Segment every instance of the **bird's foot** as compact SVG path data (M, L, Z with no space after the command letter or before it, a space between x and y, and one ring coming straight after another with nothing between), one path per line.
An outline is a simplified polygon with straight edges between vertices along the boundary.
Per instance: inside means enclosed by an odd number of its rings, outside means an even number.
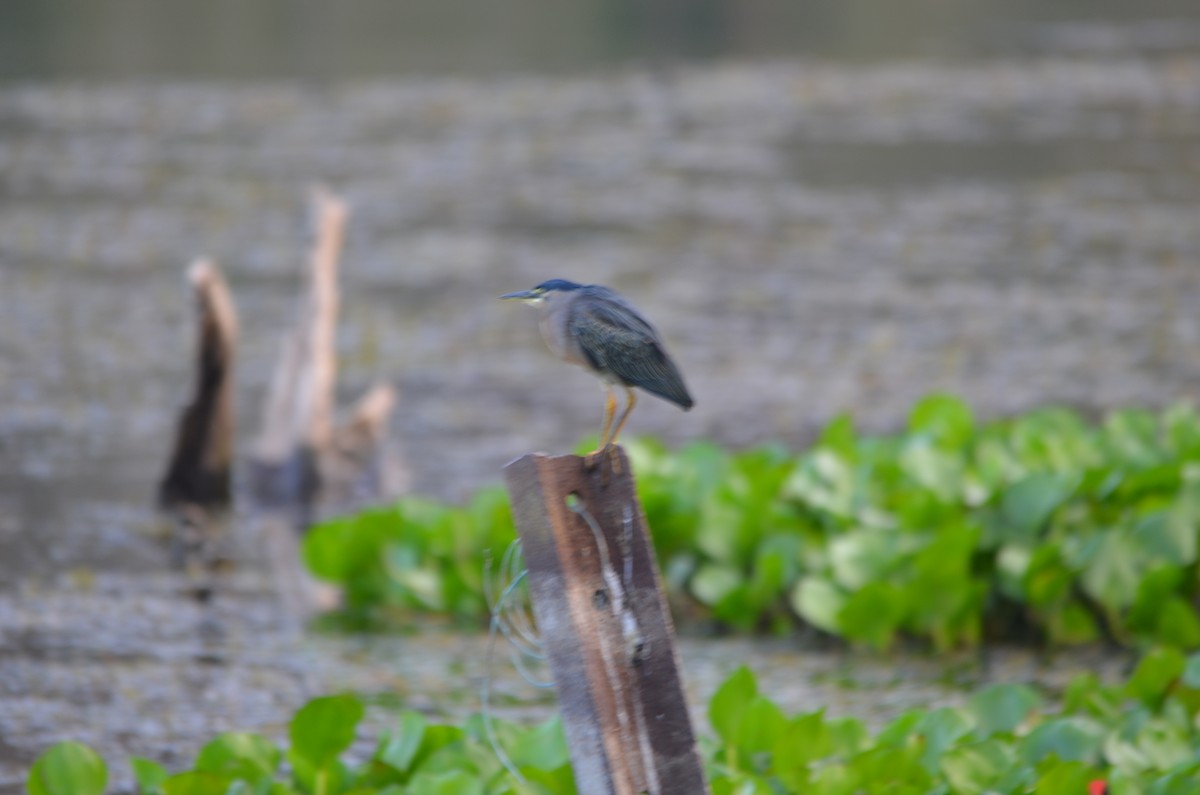
M622 474L622 468L621 461L616 449L616 445L610 444L593 451L584 456L584 462L585 468L589 471L595 470L599 466L607 460L609 467L613 473L618 475Z

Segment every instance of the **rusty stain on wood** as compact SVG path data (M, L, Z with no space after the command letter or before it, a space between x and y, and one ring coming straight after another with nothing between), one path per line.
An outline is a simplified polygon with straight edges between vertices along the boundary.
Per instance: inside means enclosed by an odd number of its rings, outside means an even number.
M640 793L701 795L708 792L678 671L674 632L641 508L624 451L618 447L592 467L581 457L531 454L509 463L504 472L526 563L533 607L554 677L577 784L581 795L636 795Z

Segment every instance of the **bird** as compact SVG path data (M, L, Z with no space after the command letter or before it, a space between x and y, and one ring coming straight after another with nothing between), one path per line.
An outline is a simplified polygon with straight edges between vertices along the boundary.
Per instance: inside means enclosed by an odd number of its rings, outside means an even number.
M552 352L564 361L584 367L602 379L606 392L605 414L598 447L589 458L612 448L637 402L636 387L688 410L695 405L680 371L668 353L656 329L629 301L611 288L595 284L585 285L558 278L542 282L532 289L504 294L500 299L524 302L537 308L540 314L539 327L544 340ZM625 389L627 400L621 415L616 418L617 400L614 389L619 386Z

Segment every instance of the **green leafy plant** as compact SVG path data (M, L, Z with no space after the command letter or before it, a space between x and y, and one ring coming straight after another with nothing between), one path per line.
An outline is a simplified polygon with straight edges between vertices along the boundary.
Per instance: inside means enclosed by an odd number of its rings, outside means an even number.
M924 641L941 650L991 640L1020 640L1065 645L1101 640L1127 645L1162 642L1190 649L1200 646L1200 416L1183 405L1158 414L1122 409L1095 425L1063 409L1040 410L1010 419L979 423L964 402L936 394L913 406L906 432L891 436L860 437L848 415L834 419L809 449L797 455L775 446L731 454L704 442L673 453L646 439L628 446L641 497L670 596L683 625L695 618L745 631L789 632L801 623L858 644L884 649L902 638ZM459 509L414 499L317 527L305 541L305 557L314 573L345 588L349 614L386 619L390 614L424 611L476 622L486 614L482 576L486 561L501 554L515 535L504 492L489 488Z
M907 711L873 734L861 720L815 712L789 716L761 693L751 670L740 667L719 688L709 703L708 718L715 734L700 743L713 793L816 793L823 795L886 792L956 795L1078 794L1087 792L1088 782L1104 779L1116 795L1182 795L1193 792L1200 773L1200 654L1186 655L1173 647L1158 647L1145 654L1127 682L1107 686L1090 673L1077 676L1062 695L1061 706L1051 708L1048 696L1022 684L994 684L973 694L962 707ZM575 789L562 728L556 718L531 727L496 721L493 733L509 762L506 767L488 741L482 717L472 717L461 726L433 724L417 712L399 712L393 729L352 755L365 706L353 695L320 698L302 707L291 722L286 752L259 734L224 733L203 747L192 768L172 775L149 760L132 759L139 795L570 795ZM106 782L105 763L86 746L66 741L47 750L33 765L26 785L31 795L102 793Z

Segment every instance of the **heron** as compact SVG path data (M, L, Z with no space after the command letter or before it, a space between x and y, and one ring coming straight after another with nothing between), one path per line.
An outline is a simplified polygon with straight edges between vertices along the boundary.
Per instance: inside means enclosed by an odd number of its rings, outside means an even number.
M602 379L606 392L605 413L598 447L591 455L608 451L615 443L637 402L636 387L688 410L695 405L681 374L655 328L629 301L612 289L601 285L585 285L562 279L550 279L531 289L502 295L501 299L519 301L536 307L540 313L539 326L544 340L553 353L566 362L584 367ZM618 418L616 391L617 386L625 388L627 401Z

